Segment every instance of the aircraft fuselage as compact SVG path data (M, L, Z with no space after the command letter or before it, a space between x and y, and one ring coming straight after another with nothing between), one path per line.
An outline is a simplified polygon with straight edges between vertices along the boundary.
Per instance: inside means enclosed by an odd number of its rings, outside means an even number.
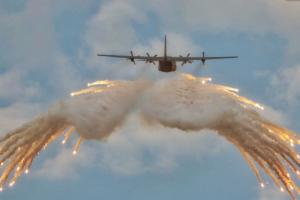
M171 72L176 71L176 63L175 61L167 60L161 60L159 61L159 65L158 67L159 71L164 72Z

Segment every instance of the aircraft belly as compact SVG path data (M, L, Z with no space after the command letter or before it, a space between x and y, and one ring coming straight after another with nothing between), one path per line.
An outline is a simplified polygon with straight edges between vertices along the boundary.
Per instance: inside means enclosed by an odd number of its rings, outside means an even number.
M159 61L159 71L165 72L169 72L176 71L176 62L172 61L168 61L162 60L163 61Z

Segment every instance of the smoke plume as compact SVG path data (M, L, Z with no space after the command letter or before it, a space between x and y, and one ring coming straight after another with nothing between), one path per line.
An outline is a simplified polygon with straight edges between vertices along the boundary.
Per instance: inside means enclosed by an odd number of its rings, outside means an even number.
M34 159L41 150L58 137L65 133L65 139L61 142L66 143L72 133L77 132L79 137L72 154L77 154L82 140L102 140L107 138L116 128L120 128L131 112L136 112L142 121L150 124L157 124L186 131L199 131L205 129L213 130L233 144L240 152L253 171L258 180L261 187L265 187L265 183L261 175L262 171L271 177L274 183L283 191L287 191L293 200L300 189L292 178L300 174L300 157L293 147L300 142L296 134L267 120L258 114L257 109L264 109L261 105L237 94L238 89L211 83L211 78L200 78L185 74L177 74L177 75L156 81L145 80L129 81L113 81L103 80L88 84L86 89L71 93L72 98L59 102L46 113L38 117L34 120L13 131L0 140L0 163L3 169L0 179L0 185L1 191L7 182L12 187L22 173L27 173Z

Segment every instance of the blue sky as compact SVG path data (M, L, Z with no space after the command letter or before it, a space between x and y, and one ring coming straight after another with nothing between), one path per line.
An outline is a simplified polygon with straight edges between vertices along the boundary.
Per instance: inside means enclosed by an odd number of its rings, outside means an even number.
M267 105L265 116L300 133L299 117L300 75L300 23L300 2L289 2L282 0L226 0L188 0L183 2L178 0L153 1L133 0L63 0L59 1L47 0L0 0L0 136L31 119L36 115L47 110L48 106L61 99L66 99L71 91L84 87L86 82L99 79L136 79L145 74L158 75L154 67L141 63L135 66L126 61L101 59L95 55L100 52L127 54L131 49L140 54L147 52L163 52L163 36L167 33L170 54L175 55L190 53L199 56L204 49L207 55L238 55L240 59L234 60L211 62L204 68L198 63L183 68L179 67L179 71L191 73L198 76L212 76L215 82L240 88L241 94ZM117 131L106 143L86 142L77 158L71 156L71 145L63 147L57 141L36 160L30 175L22 178L13 189L9 189L0 195L0 200L71 199L171 199L244 199L249 200L284 199L288 198L269 185L264 191L259 188L254 176L236 149L219 137L209 134L204 136L199 133L191 136L177 130L164 129L159 130L163 135L157 138L146 136L137 137L134 132L152 132L137 125ZM173 133L177 134L168 136L163 133Z

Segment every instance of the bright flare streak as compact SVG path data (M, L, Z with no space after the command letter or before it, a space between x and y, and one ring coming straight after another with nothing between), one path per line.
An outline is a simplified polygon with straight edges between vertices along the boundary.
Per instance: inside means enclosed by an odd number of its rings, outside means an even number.
M29 169L26 169L25 172L25 174L29 174Z
M182 74L183 77L189 80L196 80L196 77L192 76L194 75L183 73L185 74Z
M238 93L239 91L239 89L226 86L220 86L220 88L226 91Z
M284 188L282 186L280 189L281 192L284 192Z
M64 140L63 139L62 144L65 144L69 139L71 135L75 129L76 128L72 127L66 132Z
M80 137L77 141L76 145L74 147L73 151L73 155L77 155L80 145L82 141L82 137Z
M87 85L88 87L100 85L101 86L102 85L108 87L114 86L114 83L112 81L106 80L99 80L101 81L97 81L92 83L88 83Z
M77 92L73 92L69 95L73 97L76 96L86 94L95 93L99 93L103 91L104 90L100 88L90 87L91 88L84 89Z
M263 183L260 184L261 188L265 188L265 184Z

